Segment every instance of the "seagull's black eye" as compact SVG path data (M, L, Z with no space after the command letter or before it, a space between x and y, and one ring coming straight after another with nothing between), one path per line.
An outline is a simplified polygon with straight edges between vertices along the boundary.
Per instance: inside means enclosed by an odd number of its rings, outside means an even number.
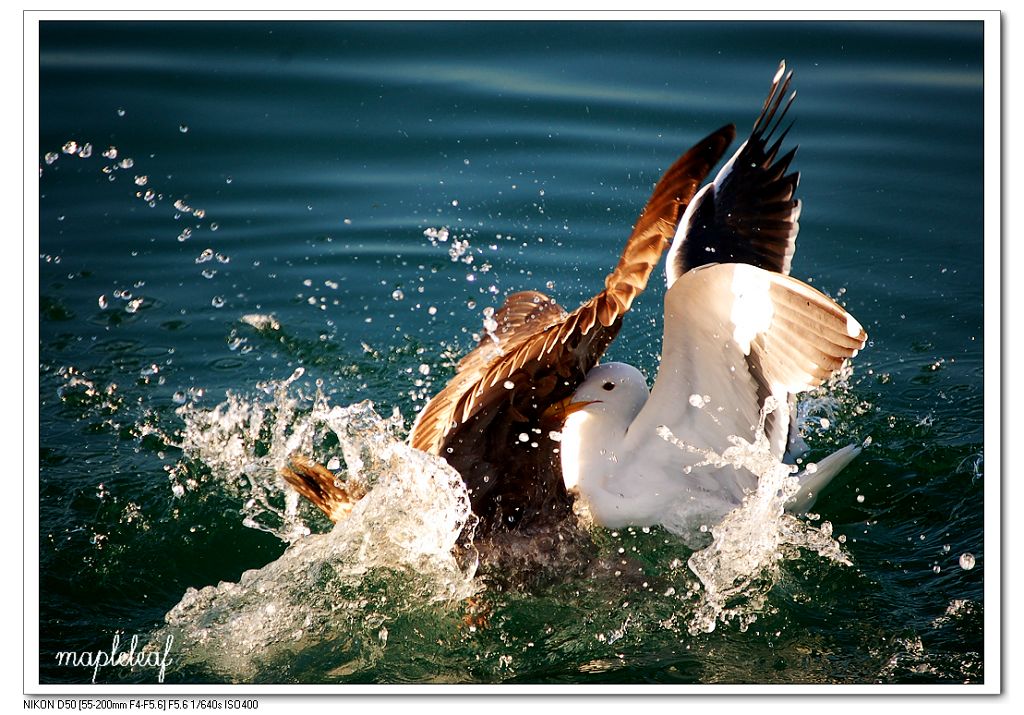
M611 391L615 388L615 384L612 382L608 381L604 383L603 382L602 389L603 389L607 391Z

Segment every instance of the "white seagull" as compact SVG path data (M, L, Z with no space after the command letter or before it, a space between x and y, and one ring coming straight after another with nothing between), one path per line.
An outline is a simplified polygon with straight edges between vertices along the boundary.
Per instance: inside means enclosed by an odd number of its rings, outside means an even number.
M668 256L662 358L652 391L638 369L618 362L595 366L573 394L561 438L561 463L565 486L585 505L595 523L611 528L660 524L679 534L716 523L757 487L758 477L726 452L747 442L777 460L791 460L806 449L794 426L794 395L818 387L863 347L867 335L859 323L833 300L788 274L795 247L801 204L793 198L799 174L787 172L796 149L777 156L788 128L772 140L796 93L785 99L791 78L783 62L773 81L772 90L750 136L711 182L697 193L681 220ZM821 488L861 451L851 444L797 475L802 488L786 507L795 513L809 509Z

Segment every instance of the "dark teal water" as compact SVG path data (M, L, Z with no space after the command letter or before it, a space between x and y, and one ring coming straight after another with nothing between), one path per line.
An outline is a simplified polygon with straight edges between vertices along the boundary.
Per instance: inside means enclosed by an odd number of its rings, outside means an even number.
M92 671L56 664L56 652L108 650L113 634L151 636L185 594L275 563L288 546L277 534L245 525L255 481L220 479L216 459L186 449L197 433L195 414L210 414L232 392L247 410L266 404L268 418L248 442L244 426L226 427L219 453L241 443L241 459L257 462L302 424L318 385L327 405L345 406L369 398L383 416L398 407L406 423L451 373L451 358L469 350L485 309L517 289L540 288L571 308L599 290L656 178L693 142L728 121L749 130L780 57L795 71L794 130L804 209L793 273L840 300L871 334L848 383L828 405L828 426L808 422L809 439L819 452L870 436L873 443L823 496L816 509L842 539L850 567L808 553L788 555L761 595L737 606L744 615L695 636L684 625L693 605L666 593L685 590L686 548L661 531L597 535L609 555L625 550L645 565L647 579L553 578L484 593L488 623L472 630L463 620L465 605L437 600L403 569L371 569L362 580L325 580L325 597L306 592L286 606L301 612L304 598L319 605L304 634L254 654L229 641L198 648L179 637L167 682L870 683L959 683L984 681L982 96L981 23L615 23L43 22L40 30L39 451L39 668L43 683L88 683ZM662 280L655 276L609 355L654 373L660 342ZM305 368L290 390L299 412L290 415L260 385L284 379ZM106 670L99 682L154 682L153 670ZM242 316L273 314L279 327L258 329ZM302 523L324 533L326 520L301 510ZM453 239L433 242L423 231L444 227ZM449 257L454 238L469 241L465 254ZM332 454L329 440L317 442L321 460Z

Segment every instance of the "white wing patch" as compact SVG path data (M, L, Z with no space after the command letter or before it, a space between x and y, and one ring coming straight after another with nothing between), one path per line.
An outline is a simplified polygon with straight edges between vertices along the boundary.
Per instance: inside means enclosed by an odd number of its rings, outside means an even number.
M729 318L734 326L733 339L746 356L750 354L750 343L759 334L766 331L770 328L774 312L773 303L769 295L771 283L769 274L764 271L745 264L733 265L733 277L731 287L734 298Z

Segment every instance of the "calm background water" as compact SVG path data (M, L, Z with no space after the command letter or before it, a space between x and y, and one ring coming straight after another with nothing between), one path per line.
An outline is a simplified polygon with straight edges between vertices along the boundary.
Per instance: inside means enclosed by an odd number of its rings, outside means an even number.
M275 561L287 547L281 537L243 525L243 499L176 447L188 426L180 407L213 410L231 392L255 404L264 384L305 368L295 387L319 385L331 405L371 399L383 415L398 407L407 421L451 373L450 358L470 348L485 309L517 289L540 288L571 308L598 291L648 193L664 169L697 139L728 121L748 131L781 57L795 70L794 141L804 209L793 274L838 298L866 327L871 337L825 426L809 426L813 446L824 449L871 436L872 444L818 503L854 565L841 567L813 554L788 560L749 628L731 622L698 637L670 625L677 602L633 585L554 583L494 595L489 628L426 639L427 626L459 614L382 610L390 636L368 656L361 623L332 624L332 639L296 645L291 657L237 672L202 662L170 669L168 682L724 682L955 683L984 681L982 127L982 28L980 23L617 23L43 22L40 29L40 454L40 671L43 682L87 683L92 673L55 664L56 652L108 649L113 634L153 634L187 589L214 585ZM654 278L609 354L654 374L661 333L661 279ZM658 571L686 551L662 534L607 534L609 548L630 548ZM273 314L278 330L257 329L242 316ZM154 681L144 673L107 673L107 680ZM438 243L423 232L445 227L453 238ZM325 520L306 515L315 531L327 530Z

